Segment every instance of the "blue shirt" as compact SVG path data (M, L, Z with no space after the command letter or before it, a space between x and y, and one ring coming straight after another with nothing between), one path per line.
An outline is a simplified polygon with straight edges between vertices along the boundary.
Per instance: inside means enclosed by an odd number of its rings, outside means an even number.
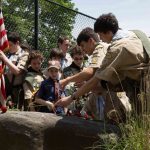
M40 88L37 94L38 97L44 100L52 102L56 100L55 95L55 90L54 81L50 78L45 80L41 83L41 84ZM61 97L64 93L61 89L60 89L59 92Z
M50 77L49 79L44 80L41 84L40 88L37 94L38 97L46 101L54 102L56 100L55 95L55 90L54 79L53 81ZM49 113L50 111L46 106L42 106L39 108L39 112L45 112ZM59 92L60 96L61 96L65 95L63 91L60 89ZM60 112L60 110L59 110L57 114L57 112L56 110L57 115L58 114L61 113Z

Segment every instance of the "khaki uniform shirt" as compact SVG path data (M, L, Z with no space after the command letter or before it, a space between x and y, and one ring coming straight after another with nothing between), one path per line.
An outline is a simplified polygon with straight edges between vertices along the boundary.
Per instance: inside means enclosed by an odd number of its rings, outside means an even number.
M44 79L44 78L40 73L28 72L25 78L25 81L23 85L24 91L24 98L27 99L31 99L32 97L39 88L41 84L41 83Z
M101 42L99 43L98 44L93 52L92 56L91 57L91 61L88 67L95 68L99 68L102 63L102 61L104 58L106 54L108 46L110 45L102 42Z
M23 83L24 75L25 71L27 67L26 65L27 65L26 63L28 59L29 54L28 52L23 50L24 49L20 49L14 54L10 55L10 58L8 55L9 60L13 62L19 69L23 70L24 71L20 74L16 76L16 74L13 82L13 84L14 86L19 85ZM6 66L5 74L6 74L10 82L12 82L12 79L13 75L10 69Z
M146 62L145 54L143 50L143 46L140 39L133 33L131 32L130 36L127 38L123 38L119 40L117 40L111 43L106 54L106 55L100 65L100 67L95 74L95 77L98 78L102 80L109 81L114 85L119 83L119 81L123 80L127 77L134 80L139 80L140 78L141 71L137 69L140 69L138 68L143 67L145 60Z

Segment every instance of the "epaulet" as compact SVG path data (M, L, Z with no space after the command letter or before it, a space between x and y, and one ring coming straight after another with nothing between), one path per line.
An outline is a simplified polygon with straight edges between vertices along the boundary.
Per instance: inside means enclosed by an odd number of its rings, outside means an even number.
M103 48L105 46L101 43L97 43L96 48L95 46L95 50L100 49L98 48Z

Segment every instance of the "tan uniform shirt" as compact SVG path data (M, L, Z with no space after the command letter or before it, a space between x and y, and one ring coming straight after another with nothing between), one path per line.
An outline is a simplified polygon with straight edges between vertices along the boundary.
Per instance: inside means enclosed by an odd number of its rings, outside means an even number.
M98 44L93 52L93 53L91 57L91 61L88 67L95 68L99 68L102 63L103 60L106 54L108 46L110 45L102 42L101 42L99 43Z
M111 43L111 45L108 49L107 53L102 62L100 65L100 67L95 74L95 77L100 79L102 80L109 81L113 84L118 84L120 80L124 80L127 77L135 80L139 80L141 72L138 68L142 67L144 62L145 62L145 58L144 56L145 54L143 50L143 46L141 42L133 32L128 38L123 38L119 40L117 40Z
M16 64L17 67L22 70L25 71L27 66L26 67L26 63L28 59L29 54L28 52L23 50L24 49L19 49L16 53L10 56L9 59L11 61L15 64ZM13 85L19 85L23 83L24 73L23 71L22 73L16 76L16 74L13 82ZM12 81L13 74L12 73L8 67L6 65L6 69L5 73L7 76L10 82Z
M32 97L39 88L41 84L41 83L44 79L42 75L37 73L33 73L29 76L27 77L29 78L25 77L25 81L23 85L24 91L24 98L27 99L31 99Z

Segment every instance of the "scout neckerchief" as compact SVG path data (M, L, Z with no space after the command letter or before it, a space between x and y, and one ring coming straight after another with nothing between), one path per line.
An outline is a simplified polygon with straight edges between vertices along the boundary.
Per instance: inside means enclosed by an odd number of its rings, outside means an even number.
M60 92L59 88L60 88L58 80L54 80L54 85L55 97L55 101L57 101L60 97Z

